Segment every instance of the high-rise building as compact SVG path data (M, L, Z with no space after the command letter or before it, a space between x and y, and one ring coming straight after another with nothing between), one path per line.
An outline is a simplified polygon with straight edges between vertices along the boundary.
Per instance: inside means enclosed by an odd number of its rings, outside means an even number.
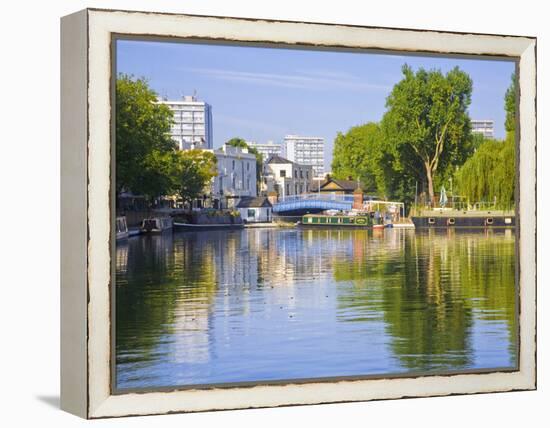
M258 152L262 154L264 162L268 159L273 155L282 156L282 148L281 144L275 143L272 141L268 141L265 143L259 143L251 141L247 141L247 145L250 147L255 148Z
M299 164L312 166L314 176L319 177L324 175L324 138L320 137L314 137L291 135L286 135L284 141L284 154L287 159Z
M478 133L482 135L487 138L494 138L494 120L481 120L471 119L472 133Z
M171 130L172 137L178 144L181 150L192 149L190 148L212 149L213 145L212 118L212 110L210 105L204 101L200 101L194 96L184 96L180 101L164 100L158 100L158 103L167 105L174 112L174 123Z

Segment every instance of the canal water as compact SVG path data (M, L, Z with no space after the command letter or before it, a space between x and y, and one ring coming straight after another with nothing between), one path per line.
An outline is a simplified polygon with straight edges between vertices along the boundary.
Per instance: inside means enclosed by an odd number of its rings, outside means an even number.
M512 230L350 230L283 228L204 232L183 232L172 235L135 237L116 245L116 385L118 389L147 388L256 381L413 373L450 372L475 369L514 368L517 362L517 341L514 234Z

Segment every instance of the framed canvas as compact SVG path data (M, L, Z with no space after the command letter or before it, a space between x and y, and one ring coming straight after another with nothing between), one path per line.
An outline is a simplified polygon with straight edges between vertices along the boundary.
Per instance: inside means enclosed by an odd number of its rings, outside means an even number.
M156 13L86 9L61 19L61 249L61 407L84 418L98 418L527 390L536 389L536 38L530 37Z

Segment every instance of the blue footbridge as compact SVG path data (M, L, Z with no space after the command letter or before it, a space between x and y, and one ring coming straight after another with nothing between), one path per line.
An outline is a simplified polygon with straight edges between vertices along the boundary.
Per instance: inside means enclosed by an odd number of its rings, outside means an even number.
M327 210L351 210L353 203L353 195L324 194L318 193L308 193L310 194L294 195L280 198L278 202L273 205L273 212L280 216L300 216L309 213L316 213Z

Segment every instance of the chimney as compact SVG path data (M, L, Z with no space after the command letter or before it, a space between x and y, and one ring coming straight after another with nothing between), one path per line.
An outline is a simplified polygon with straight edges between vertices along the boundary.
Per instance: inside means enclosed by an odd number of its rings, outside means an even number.
M277 192L271 191L273 192L268 192L267 197L268 201L273 205L277 203L278 197L278 196Z
M352 209L357 210L362 210L363 208L363 200L364 198L363 191L358 187L354 190L353 195L353 202Z

